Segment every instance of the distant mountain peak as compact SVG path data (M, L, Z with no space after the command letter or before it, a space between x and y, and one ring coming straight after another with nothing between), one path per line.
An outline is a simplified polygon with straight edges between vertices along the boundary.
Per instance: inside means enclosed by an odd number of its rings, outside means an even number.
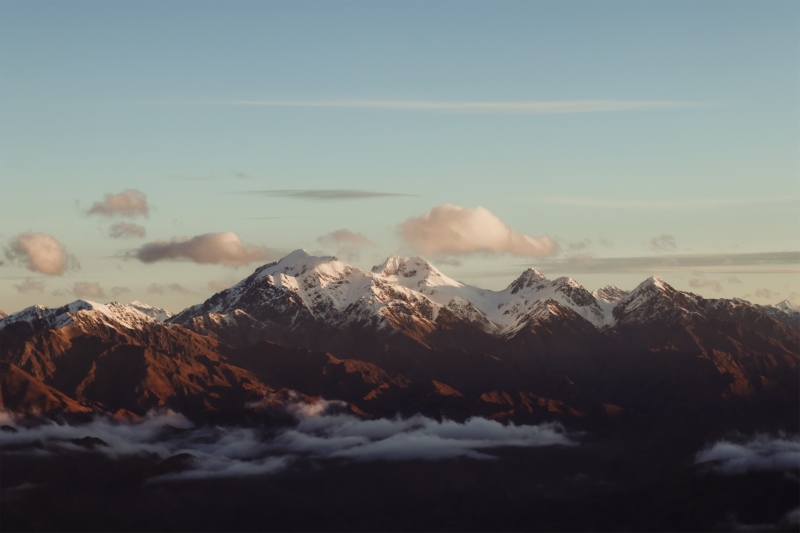
M404 257L396 255L392 255L386 259L383 263L372 268L372 272L386 276L395 276L404 275L407 277L426 272L441 274L438 269L425 260L418 256L408 257Z
M614 303L619 301L630 293L613 284L609 284L592 292L592 295L598 300L608 303Z
M536 283L547 280L544 274L534 268L528 268L513 282L509 286L508 288L512 294L515 294L524 288L530 287Z

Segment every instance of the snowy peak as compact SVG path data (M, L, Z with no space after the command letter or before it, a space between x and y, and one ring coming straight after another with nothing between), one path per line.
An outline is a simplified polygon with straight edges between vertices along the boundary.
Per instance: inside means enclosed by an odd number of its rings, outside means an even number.
M0 320L0 331L11 324L21 322L27 323L32 329L58 329L74 322L78 319L104 323L113 327L120 326L131 329L135 329L148 322L153 322L153 318L129 305L112 302L108 304L102 304L86 300L77 300L66 305L56 308L50 308L39 305L32 306Z
M131 307L139 312L144 314L157 321L163 322L173 316L174 314L167 310L161 308L155 307L137 300L129 303L128 306Z
M629 294L629 292L621 289L615 285L610 284L592 292L592 295L598 300L607 303L615 303L619 301Z
M513 282L509 286L507 289L511 294L517 294L521 289L529 288L538 283L548 279L539 271L533 268L528 268Z
M386 259L383 263L372 268L373 273L385 276L422 277L428 274L442 275L441 272L432 265L420 257L404 257L393 255Z
M785 299L780 302L772 306L784 312L800 312L800 306L793 304L789 299Z

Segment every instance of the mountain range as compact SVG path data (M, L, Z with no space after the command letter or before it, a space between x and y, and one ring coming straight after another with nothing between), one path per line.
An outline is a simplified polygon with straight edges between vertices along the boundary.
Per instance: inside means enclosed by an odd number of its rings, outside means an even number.
M392 257L368 271L300 250L257 269L240 283L176 314L140 302L104 304L80 300L55 308L34 306L0 319L0 405L2 458L0 511L6 528L14 530L422 530L720 530L766 528L796 530L798 444L785 436L800 433L800 313L788 302L763 307L738 299L709 299L676 289L654 276L629 291L611 285L590 293L572 278L550 279L530 268L501 291L482 290L451 279L421 258ZM556 432L563 445L529 448L495 445L490 454L442 460L408 457L416 448L429 453L464 442L479 445L493 433ZM308 456L310 450L343 451L365 434L389 436L348 450L382 449L390 458L379 461ZM712 452L757 466L732 476ZM300 449L275 458L275 446L292 436ZM292 466L259 476L265 459ZM296 412L318 413L333 406L339 410L298 422ZM186 417L191 427L173 427L174 416ZM213 470L227 464L236 469L224 477Z
M249 416L252 402L291 393L346 401L362 416L381 416L416 410L462 418L475 414L522 421L554 419L580 425L593 418L646 417L655 406L669 410L679 400L703 398L716 404L713 412L734 423L753 422L751 410L777 405L761 422L797 425L797 411L800 314L787 302L764 308L739 299L710 299L677 290L653 276L628 292L611 285L591 293L570 277L550 280L537 270L528 269L502 291L485 290L455 281L421 258L392 257L366 272L332 257L317 257L299 249L277 262L264 265L237 284L175 315L139 302L102 304L79 300L59 308L31 307L0 320L3 407L20 412L71 413L108 412L135 418L156 407L167 407L195 416Z

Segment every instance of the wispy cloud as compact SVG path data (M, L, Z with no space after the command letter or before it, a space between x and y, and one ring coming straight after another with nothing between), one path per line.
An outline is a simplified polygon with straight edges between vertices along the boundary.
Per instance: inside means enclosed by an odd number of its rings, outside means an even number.
M673 254L662 254L657 256L604 258L585 256L539 261L535 266L545 272L596 273L619 272L642 273L673 272L694 272L698 270L708 273L744 274L749 273L800 273L800 252L767 252L757 253Z
M188 102L195 105L249 106L284 108L340 108L382 110L469 113L555 114L560 113L588 113L688 108L704 106L698 102L672 101L609 100L589 100L519 101L508 102L498 101L439 101L417 100L362 100L239 100L208 102Z
M388 197L414 197L419 195L401 193L381 192L347 189L307 189L303 190L293 189L283 189L279 190L267 190L245 191L249 194L261 194L270 196L312 200L341 200L362 199Z
M743 198L693 198L666 200L658 199L614 199L583 197L545 197L540 200L549 204L605 209L634 209L683 210L744 207L794 205L800 205L800 197Z

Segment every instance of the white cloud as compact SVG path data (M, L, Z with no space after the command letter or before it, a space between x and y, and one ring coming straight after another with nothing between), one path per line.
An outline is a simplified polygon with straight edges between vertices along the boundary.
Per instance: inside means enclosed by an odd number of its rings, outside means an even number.
M109 227L109 236L113 238L142 238L146 236L146 229L142 226L134 223L118 222Z
M98 417L91 423L74 426L49 423L34 427L18 425L16 433L0 432L0 445L40 442L47 451L68 450L74 452L83 450L68 440L90 436L100 439L109 445L96 447L96 451L115 457L132 454L155 453L163 459L179 454L189 454L194 457L187 471L163 476L158 480L206 478L257 475L278 471L290 465L299 457L316 459L337 458L361 461L386 460L439 460L460 457L479 459L494 459L491 449L501 447L534 447L555 445L570 446L575 444L558 424L531 426L504 425L498 422L481 418L471 418L462 424L447 420L439 421L418 415L410 418L363 420L349 414L330 414L342 408L342 403L321 401L315 403L289 405L286 410L297 418L296 425L288 428L270 429L207 426L195 427L182 416L173 412L153 413L134 423L119 423L104 417ZM0 412L0 423L15 425L14 416ZM181 432L165 431L170 427L182 428Z
M695 462L720 461L719 471L729 474L741 474L752 471L766 471L771 470L792 472L797 475L800 471L800 439L796 437L791 438L784 435L773 437L761 434L755 436L748 440L740 440L736 442L729 440L721 440L697 454Z
M73 255L67 253L65 246L52 236L44 233L28 231L13 238L5 251L5 255L8 260L22 265L29 270L49 275L60 275L72 268L79 268L79 264Z
M351 260L358 259L363 248L374 246L374 243L362 234L352 232L346 229L339 229L318 238L317 242L326 247L334 249L336 255Z
M133 189L128 189L117 194L106 194L102 201L93 203L87 213L88 215L115 216L125 216L129 217L142 216L147 216L149 212L149 208L145 194L140 191Z
M543 257L555 255L559 249L557 243L549 237L532 237L513 230L488 209L482 207L470 208L447 204L435 207L421 216L411 218L400 225L400 233L403 239L420 253L444 256L468 254L479 252L501 254L506 253L524 257Z
M156 241L141 246L135 253L135 257L141 261L147 263L184 258L199 264L219 264L229 266L240 266L254 262L277 258L276 254L268 248L261 246L244 244L235 232L212 233L178 239L174 238L169 241Z

